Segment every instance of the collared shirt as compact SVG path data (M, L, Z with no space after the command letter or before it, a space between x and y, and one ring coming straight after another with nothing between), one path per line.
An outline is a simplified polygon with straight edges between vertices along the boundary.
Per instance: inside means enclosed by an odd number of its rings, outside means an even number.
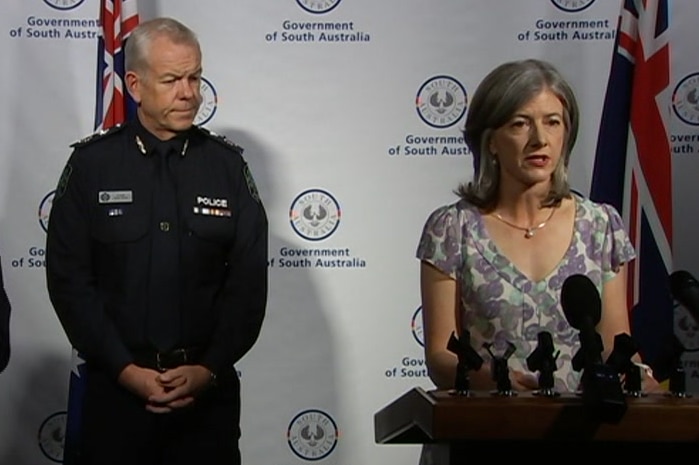
M90 362L104 366L116 375L133 360L132 351L152 349L147 336L146 322L151 264L151 245L158 223L153 202L153 190L157 159L151 155L157 140L136 121L76 145L59 183L53 204L47 238L47 277L50 298L71 342ZM202 364L215 371L230 367L248 351L258 336L265 310L267 294L267 258L268 228L266 215L240 150L202 129L193 128L172 142L182 144L173 165L179 223L177 231L179 248L179 286L172 289L179 299L181 322L177 346L205 348Z

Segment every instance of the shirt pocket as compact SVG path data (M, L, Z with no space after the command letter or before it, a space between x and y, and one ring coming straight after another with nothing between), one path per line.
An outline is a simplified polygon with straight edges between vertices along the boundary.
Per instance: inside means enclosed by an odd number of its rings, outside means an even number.
M96 241L105 245L136 242L148 235L150 217L145 210L138 210L134 208L105 208L97 217L93 223L93 236Z
M188 236L196 240L221 246L226 246L233 243L235 236L234 222L232 217L228 217L192 215L187 221Z

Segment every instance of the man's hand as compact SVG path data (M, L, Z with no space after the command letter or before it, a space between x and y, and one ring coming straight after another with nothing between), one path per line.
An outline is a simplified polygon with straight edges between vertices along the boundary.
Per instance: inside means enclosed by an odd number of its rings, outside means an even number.
M149 398L153 396L160 396L164 395L166 390L164 386L160 383L158 379L161 374L156 370L140 367L134 364L129 364L123 369L118 378L118 382L128 390L147 402L146 408L153 413L169 413L173 408L166 405L150 405Z
M185 365L157 374L156 381L159 388L148 397L147 409L156 413L161 409L166 409L169 411L186 407L190 405L194 400L196 395L208 387L209 387L213 379L211 371L205 367L200 365Z

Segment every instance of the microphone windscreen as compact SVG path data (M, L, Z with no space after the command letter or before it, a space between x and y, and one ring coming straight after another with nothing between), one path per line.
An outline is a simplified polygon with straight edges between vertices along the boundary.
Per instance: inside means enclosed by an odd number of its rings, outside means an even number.
M571 326L577 329L593 329L601 319L601 298L596 286L587 276L580 274L576 274L568 277L563 283L561 293L561 305L566 319Z

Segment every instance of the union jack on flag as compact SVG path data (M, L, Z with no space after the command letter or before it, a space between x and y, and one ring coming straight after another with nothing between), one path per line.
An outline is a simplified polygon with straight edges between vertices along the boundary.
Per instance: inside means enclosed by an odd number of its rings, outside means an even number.
M137 10L137 0L100 0L100 18L101 28L97 48L97 83L95 117L95 130L107 129L125 121L135 114L136 105L130 97L124 86L125 65L124 60L124 44L126 39L139 22ZM86 375L85 362L78 351L73 348L67 407L66 427L64 442L63 465L77 465L81 463L82 411L86 385Z
M671 111L669 21L667 0L624 0L619 18L614 50L598 138L590 196L594 200L610 203L621 212L638 258L628 265L631 332L643 358L656 368L656 378L666 379L662 369L658 372L656 362L660 363L673 339L673 300L669 286L669 276L672 270L672 180L671 151L668 127Z
M97 96L95 114L95 130L107 129L126 120L135 113L135 105L125 88L124 77L125 73L124 44L131 32L139 24L139 16L137 10L137 0L101 0L100 21L102 29L98 39L97 58Z

